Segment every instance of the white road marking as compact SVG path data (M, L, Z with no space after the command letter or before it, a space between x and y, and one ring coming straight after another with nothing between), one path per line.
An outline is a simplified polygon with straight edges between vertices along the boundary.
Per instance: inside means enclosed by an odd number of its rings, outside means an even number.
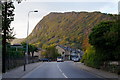
M59 67L57 63L57 66L60 72L62 72L62 71Z
M61 74L63 74L65 78L69 78L63 73Z
M59 70L65 78L69 78L63 73L58 64L57 65L57 66Z

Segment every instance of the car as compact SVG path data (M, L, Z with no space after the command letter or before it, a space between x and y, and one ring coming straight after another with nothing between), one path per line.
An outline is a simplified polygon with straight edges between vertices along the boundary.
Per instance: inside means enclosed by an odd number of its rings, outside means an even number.
M76 57L72 57L71 60L74 61L74 58Z
M39 61L42 61L42 59L39 59Z
M44 59L39 59L39 61L48 62L49 62L51 61L47 58L42 58Z
M75 62L79 62L81 60L78 58L74 58L73 61Z
M57 57L57 62L63 62L63 58L61 57Z
M45 62L49 62L49 59L45 58L43 58L42 61Z

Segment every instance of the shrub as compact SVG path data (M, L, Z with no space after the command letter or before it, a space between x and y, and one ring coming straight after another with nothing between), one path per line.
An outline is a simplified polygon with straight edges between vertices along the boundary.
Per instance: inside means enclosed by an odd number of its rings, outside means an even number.
M99 55L101 58L101 56L105 58L104 59L105 61L114 60L120 60L118 57L120 57L119 55L120 53L119 49L120 45L120 31L119 22L111 21L105 21L107 22L102 22L94 27L92 30L92 31L89 36L89 43L93 46L95 47L96 51L97 54L95 55Z
M86 64L84 65L90 66L96 68L100 68L100 66L102 63L102 57L104 56L98 55L97 54L95 48L92 46L91 46L87 48L84 55L83 54L83 58L82 58L81 62L84 62Z

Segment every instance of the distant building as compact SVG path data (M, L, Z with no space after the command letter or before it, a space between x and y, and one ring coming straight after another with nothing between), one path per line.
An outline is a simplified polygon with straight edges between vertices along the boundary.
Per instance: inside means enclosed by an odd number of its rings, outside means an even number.
M40 53L38 52L34 52L33 55L33 57L38 57L39 59ZM30 56L32 56L32 53L30 51Z
M81 59L83 55L83 51L82 51L79 49L73 49L68 47L60 46L62 45L57 45L56 48L57 49L59 54L61 54L61 56L62 56L64 60L72 60L72 58L77 56L78 57Z
M62 56L64 60L70 60L70 52L65 49L66 48L60 45L57 45L56 48L57 49L59 54L61 54L61 56Z
M56 46L56 50L57 49L59 54L61 54L61 55L64 59L65 54L65 50L60 46L58 46L60 45Z
M46 51L40 48L39 47L37 52L34 52L34 55L32 56L37 57L40 59L44 58L44 55L43 57L42 52Z

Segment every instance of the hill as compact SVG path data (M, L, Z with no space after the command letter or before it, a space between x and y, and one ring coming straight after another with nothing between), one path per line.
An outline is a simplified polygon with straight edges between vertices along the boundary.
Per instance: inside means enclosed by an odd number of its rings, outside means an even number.
M21 38L19 39L14 39L9 43L14 44L20 44L24 39L25 38Z
M88 40L88 36L91 31L92 28L97 24L103 21L107 21L112 20L114 19L114 15L110 14L103 13L99 12L67 12L63 13L51 12L51 13L44 17L35 27L31 34L27 37L29 40L29 42L39 47L41 47L45 48L46 46L53 45L58 45L56 44L68 46L74 48L78 48L87 49L85 48L89 45Z

